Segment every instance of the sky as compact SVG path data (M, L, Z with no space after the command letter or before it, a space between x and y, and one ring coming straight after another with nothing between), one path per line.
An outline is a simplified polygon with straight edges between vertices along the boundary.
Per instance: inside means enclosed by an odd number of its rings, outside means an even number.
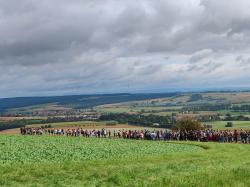
M82 94L97 93L138 92L163 91L189 89L222 89L228 87L250 87L250 0L125 0L44 0L40 1L34 0L0 0L0 97Z

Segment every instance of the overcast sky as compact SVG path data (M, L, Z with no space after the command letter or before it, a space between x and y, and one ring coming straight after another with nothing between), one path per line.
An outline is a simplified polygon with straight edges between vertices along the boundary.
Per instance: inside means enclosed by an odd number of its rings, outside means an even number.
M39 95L55 95L118 92L131 92L180 90L184 88L194 89L203 88L250 87L250 0L244 0L96 0L0 0L0 97L5 97Z

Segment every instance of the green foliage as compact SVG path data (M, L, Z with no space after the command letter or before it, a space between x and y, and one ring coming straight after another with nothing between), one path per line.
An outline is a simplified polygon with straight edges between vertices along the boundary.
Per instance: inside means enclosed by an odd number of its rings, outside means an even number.
M241 115L235 116L230 115L232 114L226 114L225 119L223 120L228 121L250 121L250 118L246 116Z
M232 110L235 112L250 112L250 105L248 104L245 104L241 105L236 105L232 106Z
M224 126L227 127L233 127L233 123L231 122L226 122L228 123Z
M24 119L22 120L17 120L5 122L0 122L0 131L3 130L16 128L25 127L27 125L28 125L36 123L40 123L43 121L39 119Z
M180 151L181 147L177 148L177 151L168 146L164 147L165 151L160 153L156 151L150 154L144 153L142 154L140 146L142 146L146 149L153 146L157 147L159 142L151 142L134 141L94 139L87 140L82 138L54 137L17 137L4 136L0 138L0 156L4 148L6 156L1 156L1 160L0 169L0 186L160 186L181 186L212 186L250 186L250 167L249 156L250 152L249 145L237 144L201 143L192 143L206 148L206 150L194 151L193 148L189 147L190 141L181 145L191 150ZM108 145L112 144L122 146L122 148L117 150L113 150L117 146L112 146L109 151L114 154L118 154L118 157L112 156L110 152L105 152L109 157L102 158L99 152L105 148L99 146L101 142ZM90 155L97 155L89 159L85 156L78 157L75 152L81 152L81 149L90 149ZM14 145L19 141L24 145L19 145L18 153ZM36 153L31 154L26 150L31 149ZM41 157L45 152L49 159ZM68 161L64 161L66 153L69 157ZM90 148L96 144L98 145L98 149ZM36 156L40 153L41 161ZM86 145L85 140L90 144L85 148ZM163 145L169 144L163 141ZM133 142L139 144L137 147ZM35 149L31 148L35 144ZM199 146L194 148L199 150ZM39 141L40 146L36 145ZM64 141L72 142L70 144ZM137 149L131 151L134 147ZM24 162L19 160L23 158ZM67 150L62 147L66 146ZM21 154L25 155L20 158ZM175 146L176 144L170 144Z
M174 126L174 130L175 129L182 131L185 131L198 130L202 129L201 123L198 121L188 117L185 117L178 121L177 122Z
M172 126L172 118L169 116L163 116L153 115L151 114L146 116L144 115L136 114L118 113L111 113L109 114L105 114L101 115L99 119L105 121L112 120L116 121L121 124L127 123L132 125L145 126L152 127L154 123L158 123L159 125L159 127L171 128Z
M202 148L191 145L171 144L164 142L137 141L121 140L116 140L92 138L60 137L38 136L0 136L0 164L30 163L41 162L46 162L61 163L67 161L73 161L109 159L134 158L144 155L151 155L184 152L190 152L200 150Z
M52 128L52 125L48 124L48 125L41 126L42 129Z

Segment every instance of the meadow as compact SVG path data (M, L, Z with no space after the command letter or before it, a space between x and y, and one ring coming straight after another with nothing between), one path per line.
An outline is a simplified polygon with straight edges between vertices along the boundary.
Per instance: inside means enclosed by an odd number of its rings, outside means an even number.
M65 137L59 136L55 137L43 136L0 136L0 164L26 163L45 162L61 163L69 161L95 160L110 159L117 159L141 156L146 155L165 154L169 153L188 152L202 150L202 148L197 146L191 145L172 144L164 142L135 141L112 139L89 138L75 137Z
M214 121L216 122L211 122L205 123L211 125L212 125L213 129L231 129L229 130L238 129L238 130L243 129L250 130L250 121ZM226 127L224 126L228 123L226 122L231 122L233 123L233 127Z
M1 135L0 140L0 186L212 186L250 186L250 161L249 159L250 149L249 145L237 144L204 143L190 142L178 143L176 142L169 142L103 139L91 138L87 139L78 137L54 137L44 136L40 137L22 136L13 136Z

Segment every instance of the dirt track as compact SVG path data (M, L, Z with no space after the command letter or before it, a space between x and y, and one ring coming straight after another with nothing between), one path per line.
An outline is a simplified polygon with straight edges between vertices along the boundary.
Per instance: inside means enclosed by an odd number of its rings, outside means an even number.
M20 134L20 129L18 128L14 128L16 129L11 129L0 131L0 136L1 134L12 135L16 135Z

